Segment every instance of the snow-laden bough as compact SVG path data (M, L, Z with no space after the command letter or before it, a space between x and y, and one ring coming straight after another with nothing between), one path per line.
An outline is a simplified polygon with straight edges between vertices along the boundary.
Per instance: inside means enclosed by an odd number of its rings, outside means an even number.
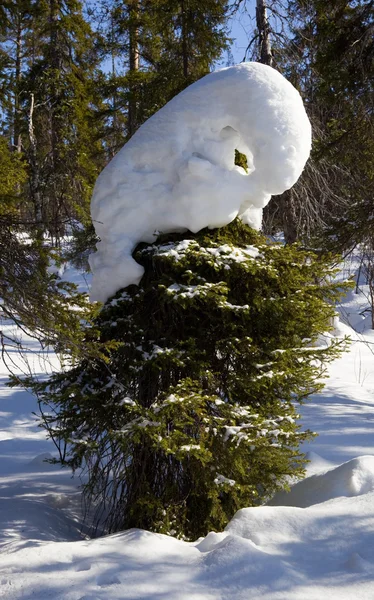
M91 299L104 302L118 290L131 284L138 284L143 274L143 267L132 258L132 251L139 242L153 242L159 234L189 230L195 233L205 227L214 228L226 225L238 216L251 227L260 229L263 209L273 194L281 194L296 182L310 153L311 141L311 128L299 93L281 74L270 67L257 63L243 63L210 74L188 87L144 123L99 176L94 191L91 206L92 217L98 237L97 252L89 256L93 275ZM234 164L236 149L247 157L248 171Z

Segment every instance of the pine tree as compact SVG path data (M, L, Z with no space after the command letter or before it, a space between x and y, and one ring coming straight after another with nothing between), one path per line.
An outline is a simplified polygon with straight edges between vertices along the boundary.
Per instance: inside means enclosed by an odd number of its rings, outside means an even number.
M35 387L45 409L44 426L60 451L61 464L83 470L88 478L83 490L86 501L96 508L96 523L111 532L135 526L191 538L223 528L238 508L260 504L279 488L287 487L288 479L303 474L304 460L298 445L311 434L299 430L296 404L320 389L325 362L336 356L338 346L318 347L317 337L328 328L334 313L333 304L342 289L330 279L332 272L326 261L296 248L274 245L237 220L223 229L192 234L161 236L154 245L139 244L133 257L146 268L141 284L120 291L106 303L86 337L88 348L91 341L103 344L102 357L84 356L72 368Z
M22 75L25 68L25 63L27 55L27 49L32 21L35 16L37 11L34 3L30 0L18 0L12 2L6 3L3 9L2 51L5 61L7 84L6 94L7 100L3 105L3 109L7 117L6 121L7 125L7 134L12 143L13 148L20 154L22 150L22 143L21 130L22 126L21 107L22 83Z
M26 170L26 166L19 156L11 152L9 148L8 142L5 137L0 136L0 217L5 217L14 213L17 209L17 200L18 202L17 190L25 182L27 175Z
M173 97L192 82L207 74L215 61L220 58L222 52L227 45L227 35L225 27L229 14L227 3L222 0L212 0L202 3L195 0L181 0L177 2L166 0L134 0L127 2L116 0L108 0L103 3L105 9L98 16L101 26L103 54L110 57L112 63L111 74L107 76L102 89L108 103L108 110L105 114L108 130L116 144L115 152L123 145L123 141L129 138L144 121ZM117 129L122 129L122 138Z
M4 47L15 64L15 75L11 74L14 90L8 113L9 131L14 140L13 144L25 157L29 166L29 184L25 194L29 204L24 206L24 217L27 222L35 221L37 234L41 235L44 230L49 231L57 243L67 224L76 218L87 219L89 200L93 184L101 165L101 144L94 117L94 108L97 102L97 98L93 83L96 75L97 61L93 45L94 41L92 31L83 16L81 3L74 0L52 0L35 3L17 0L9 8L9 23L18 35L21 22L20 44L16 42L14 51L9 45ZM32 211L27 213L27 206L32 206Z
M13 0L2 5L0 52L0 112L2 119L0 141L0 288L2 314L16 322L22 329L41 341L43 347L49 343L59 351L63 345L67 354L77 353L80 324L89 316L86 297L76 293L73 285L61 283L55 275L49 272L51 249L44 244L43 231L61 228L61 223L81 215L87 207L97 168L93 155L100 145L93 139L96 131L90 122L92 110L88 103L92 95L92 81L86 73L92 74L93 65L88 65L83 74L82 65L91 55L90 31L79 18L80 4L72 2L58 5L58 21L63 23L59 41L54 40L57 54L52 56L50 50L52 35L51 3L22 0ZM18 348L20 343L1 334L3 358L10 346ZM64 56L60 75L51 72L51 64L57 57ZM78 306L82 312L78 317Z

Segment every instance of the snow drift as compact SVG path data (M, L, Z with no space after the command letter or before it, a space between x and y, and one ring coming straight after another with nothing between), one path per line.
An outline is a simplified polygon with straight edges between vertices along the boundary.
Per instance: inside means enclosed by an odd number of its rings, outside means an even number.
M352 497L367 494L374 491L374 456L368 455L357 457L325 472L316 474L305 479L295 484L289 493L285 492L279 492L269 504L274 505L278 505L300 507L308 507L334 498L343 497Z
M159 233L188 230L196 232L205 227L215 228L226 225L239 215L244 222L255 228L260 228L263 207L268 203L272 194L280 194L296 182L309 155L311 143L311 129L300 95L285 78L272 68L258 63L245 63L211 73L182 92L148 120L114 158L98 178L92 199L91 210L96 232L101 241L97 245L97 252L91 255L90 262L93 273L91 300L104 301L121 288L133 283L138 285L144 269L132 259L131 253L138 242L153 242ZM248 172L234 164L236 149L247 156Z

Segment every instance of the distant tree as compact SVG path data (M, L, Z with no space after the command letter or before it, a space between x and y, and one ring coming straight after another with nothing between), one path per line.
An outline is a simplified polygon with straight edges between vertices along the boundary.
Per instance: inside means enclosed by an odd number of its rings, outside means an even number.
M288 243L293 243L297 238L313 244L346 250L365 237L370 229L366 216L374 210L370 200L373 196L373 96L373 58L374 6L371 0L350 1L334 0L327 2L320 0L291 0L287 2L258 0L256 4L256 29L251 37L248 49L253 59L268 63L271 58L274 67L281 71L301 93L312 125L314 140L311 157L297 184L279 197L274 197L264 212L264 226L267 233L282 230ZM234 4L238 7L245 5L245 0L240 0Z
M26 159L29 169L28 185L24 191L23 215L28 224L34 219L36 232L39 236L45 231L52 233L56 243L68 223L74 219L87 219L91 190L102 163L102 145L94 110L101 101L95 89L98 61L94 46L94 35L82 12L82 4L77 0L51 0L40 2L29 0L14 0L3 6L4 20L3 33L0 43L5 92L0 98L2 113L5 117L3 132L11 142L13 148Z
M39 49L37 57L27 75L26 85L29 92L25 101L25 110L28 116L29 130L31 116L33 121L36 149L40 172L42 204L40 216L56 239L64 232L65 226L72 218L87 219L90 197L94 181L99 171L101 150L100 136L95 118L95 108L99 101L95 89L95 70L98 64L94 49L94 38L89 25L83 16L81 3L75 0L50 0L39 20ZM34 101L34 112L30 112ZM30 139L29 150L32 144Z
M318 236L317 244L345 251L363 239L367 230L367 214L373 212L373 164L374 132L372 115L373 109L374 45L374 5L372 1L346 2L337 0L327 3L314 0L289 3L293 35L286 50L285 73L299 87L311 119L314 132L314 143L311 161L291 193L296 197L294 228L298 237Z
M30 334L38 338L43 346L49 343L69 354L77 351L80 326L88 314L86 298L76 293L73 285L61 283L49 269L52 251L50 243L46 243L44 233L52 233L55 242L69 220L86 215L92 184L98 171L95 153L102 143L95 140L95 125L90 122L93 100L92 80L86 73L92 73L93 66L88 62L91 54L87 39L89 32L80 18L80 4L72 2L61 3L12 0L1 5L0 73L0 276L1 316L10 318ZM3 331L0 337L3 356L20 344L14 339L6 339ZM57 57L62 57L59 74L52 69ZM86 32L79 40L77 32L80 27ZM52 34L53 28L59 29L58 40ZM51 53L53 43L56 54ZM78 317L77 307L82 311Z
M22 139L21 135L22 123L21 107L22 83L22 77L28 56L31 23L37 12L35 4L32 0L19 0L4 3L2 10L2 21L1 52L4 62L4 73L6 84L6 92L2 103L2 110L6 118L6 127L5 131L14 148L20 154L22 150Z
M114 131L112 138L117 144L116 151L128 139L145 120L174 96L191 83L209 72L215 60L219 59L227 44L226 24L229 17L228 4L223 0L212 0L202 3L195 0L134 0L127 2L116 0L104 0L102 8L97 15L97 20L100 24L102 53L111 60L111 71L103 82L103 92L107 102L108 110L102 114L108 122L108 132Z
M374 123L373 119L374 99L374 2L370 0L350 1L335 0L327 5L319 1L305 3L300 7L314 32L310 42L307 34L303 36L302 45L308 52L312 72L310 88L307 92L312 113L318 117L320 136L318 130L315 148L316 161L324 161L340 169L339 178L335 170L330 179L332 191L344 201L344 210L335 210L336 202L325 202L325 227L320 233L318 242L345 252L374 234L369 215L374 214Z
M0 136L0 314L1 318L8 318L19 325L19 331L25 331L39 340L44 347L49 344L59 350L63 345L65 354L72 355L78 352L81 328L84 322L92 312L86 301L86 297L76 292L74 285L61 283L55 275L49 272L50 252L40 242L29 237L27 233L27 228L19 208L22 197L20 193L27 178L27 166L18 153L9 149L8 141ZM7 366L11 369L13 365L12 351L22 349L17 333L8 335L2 330L0 334L0 346L3 358Z
M60 451L60 463L85 472L84 497L91 510L96 508L95 522L109 532L138 526L191 539L222 528L240 507L259 505L277 489L286 487L290 477L302 475L305 461L298 445L311 434L299 430L296 404L320 389L326 361L337 355L338 345L318 347L318 335L327 329L334 314L333 304L342 290L329 279L332 271L328 263L294 247L272 245L248 227L237 221L219 230L164 236L151 246L140 244L133 255L146 269L139 287L131 285L108 300L85 339L88 346L92 342L111 345L100 358L84 356L69 370L33 387L45 409L44 426Z

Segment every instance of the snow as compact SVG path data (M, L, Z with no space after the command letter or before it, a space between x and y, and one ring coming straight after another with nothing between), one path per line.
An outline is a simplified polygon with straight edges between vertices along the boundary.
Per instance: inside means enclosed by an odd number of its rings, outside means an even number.
M321 503L334 498L343 497L352 497L367 494L374 491L374 456L368 455L358 457L350 460L337 467L328 469L326 472L318 473L309 477L293 486L291 493L278 493L270 504L305 507Z
M230 479L218 473L214 481L214 483L217 485L228 484L226 485L234 486L236 482L235 481L235 480Z
M323 392L315 396L300 409L304 426L318 432L319 436L304 447L310 460L307 477L293 486L290 493L279 493L267 506L241 509L222 533L211 532L204 538L189 543L172 537L140 530L133 530L95 539L87 539L81 529L77 485L68 472L44 461L57 453L38 426L32 411L37 411L36 400L24 390L5 388L7 369L3 366L0 375L0 598L7 600L45 600L53 598L65 600L244 600L260 598L264 600L315 600L327 597L331 600L373 600L374 590L374 332L366 329L367 288L363 286L358 294L350 293L340 308L341 320L335 321L335 335L342 337L348 333L353 340L350 349L329 367L330 377ZM49 371L58 367L57 357L47 351L41 355L34 341L28 338L23 361L14 351L7 358L14 370L22 371L26 366L35 372ZM234 483L223 474L216 473L216 484L224 486ZM279 427L280 418L267 422L268 428ZM2 323L4 335L11 335L11 325ZM185 448L186 452L197 450L191 446ZM177 400L171 395L168 402Z
M70 474L44 461L52 456L54 449L51 443L45 439L45 433L37 427L36 415L32 414L38 410L35 398L30 394L19 388L11 389L5 386L9 373L3 361L16 373L20 374L28 371L45 373L60 367L56 356L46 350L42 353L37 343L31 339L26 339L27 349L22 357L12 349L2 357L0 373L0 564L1 572L3 557L7 554L18 551L22 548L31 546L35 547L40 543L53 541L81 539L80 524L77 518L80 505L76 482L72 482ZM0 324L4 335L14 337L18 330L7 322ZM0 576L0 597L9 598L4 588Z
M273 194L280 194L296 182L309 155L311 143L311 128L299 93L282 75L270 67L257 63L243 63L210 74L188 87L146 122L106 167L97 180L91 204L92 217L98 237L97 252L89 256L93 275L91 299L104 302L118 290L131 284L139 284L144 269L132 259L131 253L139 241L153 243L160 233L189 230L195 232L207 227L214 228L226 225L239 215L244 222L256 228L261 226L262 210ZM235 148L247 156L248 173L234 164Z

